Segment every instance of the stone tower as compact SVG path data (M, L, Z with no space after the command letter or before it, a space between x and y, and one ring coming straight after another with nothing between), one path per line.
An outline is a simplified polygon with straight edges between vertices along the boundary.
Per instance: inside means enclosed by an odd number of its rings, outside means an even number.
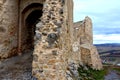
M76 23L73 26L73 1L71 0L0 0L0 59L5 59L9 57L11 57L15 55L22 55L25 51L30 50L28 49L33 50L33 57L32 70L33 76L34 76L40 80L74 80L78 75L77 69L79 66L79 64L84 65L82 64L88 65L96 69L101 69L102 67L99 56L96 49L93 45L92 28L92 22L90 18L86 17L83 21Z

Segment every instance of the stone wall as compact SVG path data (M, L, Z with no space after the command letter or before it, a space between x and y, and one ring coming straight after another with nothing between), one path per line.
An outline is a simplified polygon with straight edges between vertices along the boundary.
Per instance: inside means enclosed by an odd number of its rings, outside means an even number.
M31 0L33 1L29 0L20 0L20 12L21 12L28 6L33 3L38 3L42 4L46 1L44 0Z
M61 31L62 28L66 26L63 26L64 22L66 22L64 14L64 10L65 4L64 0L46 0L43 7L43 14L41 18L41 20L36 26L36 32L35 43L35 47L33 55L33 75L37 77L40 80L45 80L49 79L54 80L66 80L66 68L64 54L66 53L62 53L62 46L61 42L64 42L61 39L61 34L65 31Z
M26 39L28 34L27 29L24 23L29 14L35 10L42 10L42 13L39 19L40 20L36 25L35 33L35 37L32 35L30 35L34 37L34 44L33 61L32 65L33 69L32 74L39 80L50 80L48 79L55 80L75 80L78 76L77 68L79 67L79 63L81 65L89 65L94 68L96 69L100 69L103 67L102 66L98 53L96 49L93 45L92 23L91 19L87 16L84 21L78 22L73 25L73 0L21 0L0 0L0 58L5 58L13 56L15 54L22 52L20 48L23 48L23 42L27 40ZM44 5L42 7L33 5L29 7L29 5L36 3Z
M0 0L0 58L6 58L12 56L16 53L17 43L17 37L18 21L18 0Z
M75 50L72 51L74 51L78 49L80 50L78 50L80 54L79 58L80 57L81 57L80 62L82 65L88 65L95 69L101 69L102 67L101 59L100 59L99 55L95 46L93 46L93 36L92 25L92 21L88 16L82 21L81 21L74 23L74 36L76 44L77 45L80 47L75 47ZM75 56L75 58L74 61L76 58Z
M75 39L79 39L80 44L87 44L85 43L93 44L93 36L92 25L92 21L88 16L86 17L85 18L83 21L81 21L74 23L74 33Z
M0 0L0 59L3 59L14 56L14 55L21 54L24 47L23 45L26 40L27 32L26 34L27 30L25 25L25 21L28 16L32 11L37 10L42 10L42 6L37 7L35 6L30 7L29 10L25 10L28 6L35 3L43 5L42 4L46 1L44 0L32 0L34 1L28 0Z
M28 46L30 45L28 43L31 39L30 38L28 39L30 33L28 32L32 31L32 33L36 32L33 30L32 29L33 26L35 29L35 23L30 23L32 24L28 23L31 25L27 26L26 23L26 21L29 16L32 12L37 11L39 10L40 16L42 15L42 11L43 5L45 1L46 0L32 0L34 1L28 0L20 0L19 3L18 7L19 5L19 26L18 35L19 33L18 38L18 44L19 42L18 46L18 50L19 54L23 54L22 53L25 49L30 48ZM30 35L33 37L34 37L34 35ZM33 43L31 42L30 42L31 44ZM35 16L34 14L33 16ZM38 16L37 14L36 16ZM38 18L39 20L39 17Z

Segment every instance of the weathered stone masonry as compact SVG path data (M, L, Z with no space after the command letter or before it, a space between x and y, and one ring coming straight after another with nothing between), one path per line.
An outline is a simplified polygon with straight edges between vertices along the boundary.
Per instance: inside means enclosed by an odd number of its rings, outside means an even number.
M0 58L6 58L10 57L14 55L20 54L25 50L31 47L31 46L34 47L34 45L32 44L28 44L30 43L34 43L34 42L33 38L34 40L35 26L36 22L39 22L37 21L42 15L42 13L43 3L46 1L42 0L32 0L34 1L28 0L0 0Z
M101 61L96 48L97 47L93 46L93 36L92 25L92 21L88 16L82 21L81 21L74 23L74 38L75 40L74 41L79 44L79 49L81 50L79 50L81 58L81 61L80 62L85 65L86 64L96 69L101 69L102 66Z
M37 24L36 29L37 27L36 34L36 38L35 47L33 55L34 55L33 59L33 75L34 75L41 80L45 80L49 79L54 80L66 80L66 72L65 74L66 67L65 63L64 52L63 54L61 50L62 44L60 43L61 41L61 30L63 26L64 21L64 9L63 9L65 2L61 0L46 0L44 4L45 4L43 8L43 14L41 18L41 21Z
M6 58L11 56L9 55L14 55L15 51L16 53L17 43L17 34L18 20L17 21L18 17L18 6L17 8L18 4L18 0L11 0L13 1L9 0L0 0L0 58Z
M2 59L10 57L14 55L22 55L25 51L30 49L30 50L34 49L33 52L33 64L32 62L33 69L32 74L39 80L73 80L77 78L78 76L77 67L79 67L79 63L81 65L88 65L96 69L101 69L102 65L98 54L96 49L93 45L92 23L91 19L87 16L84 21L78 22L73 25L73 1L71 0L0 0L0 58Z

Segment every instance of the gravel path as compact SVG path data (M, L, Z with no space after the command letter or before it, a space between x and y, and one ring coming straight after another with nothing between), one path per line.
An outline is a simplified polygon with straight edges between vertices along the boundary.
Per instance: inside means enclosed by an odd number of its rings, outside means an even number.
M120 80L120 75L118 74L116 73L118 72L111 70L113 71L110 71L108 75L105 76L105 80Z
M28 53L21 55L23 56L19 56L13 57L4 61L0 62L0 80L36 80L36 79L32 77L32 52L28 51L30 52L26 52Z

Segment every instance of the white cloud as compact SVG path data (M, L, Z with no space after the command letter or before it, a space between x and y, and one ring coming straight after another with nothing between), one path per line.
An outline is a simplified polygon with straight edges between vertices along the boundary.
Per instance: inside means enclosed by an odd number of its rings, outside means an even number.
M116 9L117 7L119 7L120 4L119 2L120 2L119 0L73 0L74 1L74 9L78 11L78 10L82 10L83 13L84 11L91 11L91 10L94 10L93 12L96 12L97 11L97 12L101 12L106 10L108 11L108 10L111 10L111 9ZM95 11L95 10L97 10Z
M108 35L102 34L96 34L98 35L94 35L94 44L109 43L120 43L120 34L112 34Z
M119 32L120 28L120 0L73 0L74 2L74 19L75 23L77 21L83 20L85 16L89 16L92 20L93 24L94 36L94 43L118 43L116 42L120 43L119 41L120 41L119 35L120 37L120 30Z
M110 15L114 15L110 13L112 12L111 11L118 9L120 6L120 0L73 0L74 2L74 17L76 18L77 17L81 17L78 19L80 20L76 19L74 20L76 21L82 20L80 18L85 18L80 14L82 13L86 14L85 13L88 15L91 15L89 13L104 14L106 13L106 17L107 16L109 12Z

